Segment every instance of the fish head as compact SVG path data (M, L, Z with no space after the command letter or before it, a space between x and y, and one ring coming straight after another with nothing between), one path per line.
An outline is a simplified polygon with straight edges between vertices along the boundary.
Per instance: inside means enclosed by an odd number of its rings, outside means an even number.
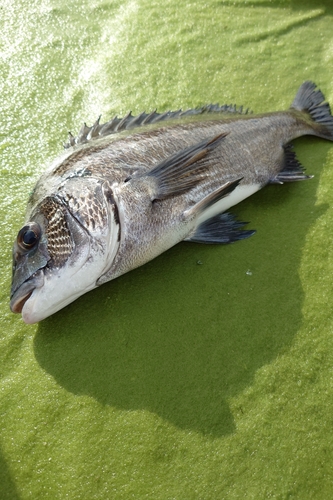
M104 206L104 217L99 216L103 223L103 231L94 224L94 231L89 224L89 219L84 215L92 212L92 208L88 209L84 196L80 197L82 208L75 199L57 195L43 198L29 215L29 219L19 231L13 247L13 270L10 306L12 312L21 313L23 320L27 323L35 323L53 314L86 292L96 287L96 282L107 265L107 259L109 255L110 228L113 224L108 224L111 211ZM105 206L105 202L100 195L100 200ZM92 213L91 220L96 218ZM100 208L95 204L96 210ZM79 209L84 208L85 212Z

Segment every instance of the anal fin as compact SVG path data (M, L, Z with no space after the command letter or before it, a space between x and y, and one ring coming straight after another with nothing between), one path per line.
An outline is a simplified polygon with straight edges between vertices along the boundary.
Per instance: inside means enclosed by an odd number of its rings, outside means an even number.
M246 230L240 229L248 223L237 221L233 215L229 213L224 213L213 217L205 221L198 226L193 234L184 240L187 241L208 244L226 244L247 238L253 235L256 231L252 230Z
M293 148L293 144L289 144L284 147L284 153L285 151L283 162L284 160L283 166L281 170L275 177L270 180L270 184L282 184L285 182L292 182L297 181L306 180L314 176L309 176L304 173L305 169L304 168L297 158Z

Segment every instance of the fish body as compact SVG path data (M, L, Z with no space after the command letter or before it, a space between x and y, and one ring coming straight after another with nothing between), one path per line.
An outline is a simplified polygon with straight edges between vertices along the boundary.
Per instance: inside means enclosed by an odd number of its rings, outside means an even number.
M228 243L250 236L254 232L242 229L243 223L236 221L226 210L270 183L282 184L307 178L290 145L290 141L303 135L314 135L333 141L333 118L323 95L312 82L305 82L300 88L289 110L259 115L253 115L233 107L213 105L184 112L153 113L114 119L102 126L98 120L92 128L84 126L77 138L71 136L65 152L46 170L37 183L28 203L26 222L18 234L13 251L13 278L10 303L12 311L21 313L25 322L34 323L54 313L86 292L147 262L182 240L206 243Z

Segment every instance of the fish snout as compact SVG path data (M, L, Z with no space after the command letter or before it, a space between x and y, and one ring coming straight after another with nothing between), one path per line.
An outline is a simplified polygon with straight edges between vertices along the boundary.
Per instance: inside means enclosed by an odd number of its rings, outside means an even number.
M21 313L24 305L31 296L36 288L41 288L44 284L44 274L43 270L38 270L29 278L18 287L11 293L10 308L13 313Z

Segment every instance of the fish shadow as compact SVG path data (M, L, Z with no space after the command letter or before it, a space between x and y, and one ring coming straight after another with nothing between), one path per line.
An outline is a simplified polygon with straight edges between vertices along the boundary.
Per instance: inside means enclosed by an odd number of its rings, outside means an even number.
M241 220L251 220L250 228L255 227L258 233L249 239L226 246L217 246L181 243L146 265L100 287L39 324L34 342L35 356L42 368L52 375L59 384L73 394L91 396L101 403L123 410L149 410L179 428L195 431L205 435L224 436L235 430L234 418L230 410L229 401L251 384L257 370L288 350L302 322L303 291L298 274L306 233L327 207L315 205L320 168L324 164L327 146L307 140L298 142L305 164L309 165L310 148L314 146L317 169L308 167L316 176L310 181L281 186L269 186L236 207L234 211Z

